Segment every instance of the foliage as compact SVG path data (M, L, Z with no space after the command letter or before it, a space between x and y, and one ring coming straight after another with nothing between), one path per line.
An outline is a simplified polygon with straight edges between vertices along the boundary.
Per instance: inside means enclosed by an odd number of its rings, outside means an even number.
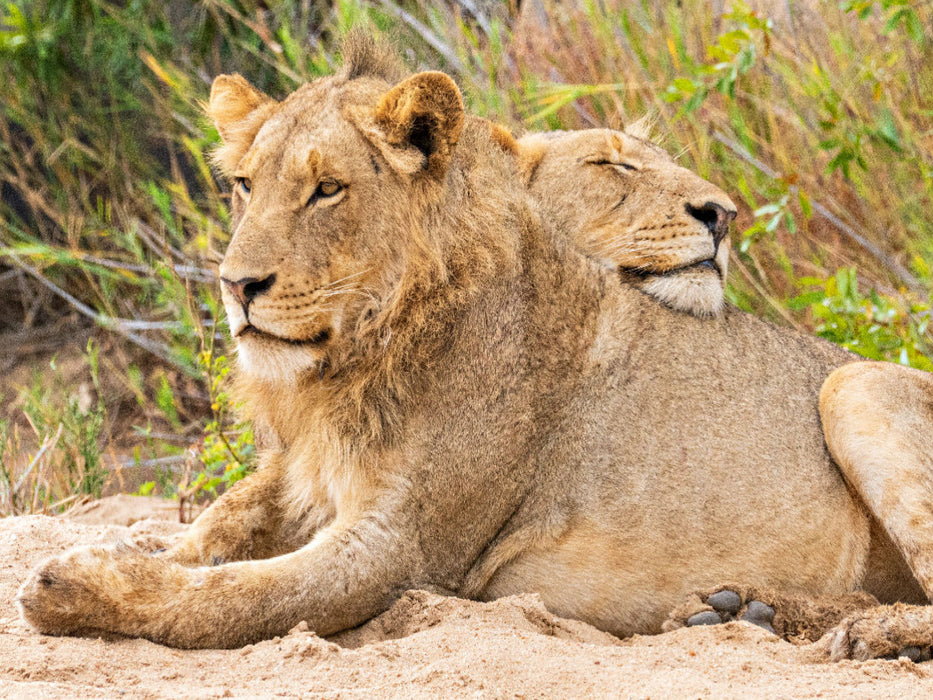
M201 115L212 75L238 71L271 95L283 95L303 81L332 71L344 33L359 24L394 35L409 65L450 71L464 90L470 110L520 129L620 126L646 113L653 114L667 149L732 194L740 208L728 297L744 309L818 334L869 356L930 368L933 212L933 9L918 0L800 0L794 4L730 1L718 15L702 0L551 2L519 3L334 0L201 0L197 2L133 0L6 0L0 4L0 294L9 301L0 315L0 337L28 338L61 325L64 341L90 333L98 340L85 355L91 398L79 404L52 371L22 390L0 385L9 400L0 419L0 481L7 513L47 507L76 493L98 494L114 468L155 466L160 476L136 487L192 498L214 495L250 470L254 454L252 431L236 420L229 394L227 336L216 281L216 266L228 239L227 190L210 169L210 151L218 136ZM136 432L126 429L130 403Z

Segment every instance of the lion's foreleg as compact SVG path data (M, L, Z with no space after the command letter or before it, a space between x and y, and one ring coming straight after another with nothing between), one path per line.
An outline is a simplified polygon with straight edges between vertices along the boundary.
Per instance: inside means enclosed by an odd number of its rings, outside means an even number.
M860 362L844 366L832 373L823 384L820 396L820 411L827 446L847 481L878 520L905 560L928 598L933 598L933 437L933 375L886 363Z
M383 611L397 594L413 582L412 573L422 569L416 550L408 544L415 539L394 531L384 518L363 519L346 529L328 529L318 534L314 541L296 552L266 560L234 563L215 567L188 568L134 551L84 547L47 561L34 572L21 589L16 602L24 619L40 631L51 634L97 634L104 632L148 638L153 641L182 648L232 648L284 633L303 620L321 636L354 626Z
M24 619L39 631L51 634L96 634L107 632L145 638L171 646L187 648L231 648L285 633L303 619L318 635L330 634L356 625L384 610L411 579L411 572L421 569L415 552L406 544L414 539L398 535L382 518L361 520L348 529L322 531L312 543L293 553L269 559L208 567L188 568L137 552L100 547L83 547L44 562L20 588L17 604Z
M239 482L204 511L191 526L161 557L188 566L213 565L242 560L267 558L292 551L307 543L308 537L306 529L286 524L282 506L284 470L280 456L274 452L264 460L265 464L256 472Z

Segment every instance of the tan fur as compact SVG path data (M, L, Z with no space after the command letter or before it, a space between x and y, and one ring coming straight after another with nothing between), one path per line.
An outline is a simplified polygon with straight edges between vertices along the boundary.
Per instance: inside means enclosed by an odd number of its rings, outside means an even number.
M844 593L872 580L879 545L866 504L850 490L825 448L818 410L819 387L831 371L856 359L826 342L777 328L730 309L706 320L673 311L619 280L617 272L582 255L552 226L564 195L543 202L544 223L530 206L514 165L485 122L464 117L455 85L437 74L419 74L394 85L359 71L353 56L343 73L308 84L272 107L236 89L225 94L248 105L212 105L212 112L253 122L256 110L270 110L231 169L240 180L234 195L234 236L221 268L226 306L239 349L241 390L256 421L272 435L263 468L201 516L176 551L155 558L128 549L84 548L47 561L24 584L16 601L24 618L42 632L62 634L117 632L182 647L236 646L283 633L303 619L321 636L349 628L381 612L407 587L431 587L481 599L537 590L550 610L587 620L618 635L658 632L669 610L690 591L728 580L805 594ZM671 230L687 238L687 225L673 214ZM226 122L217 126L236 140L245 132Z
M729 253L728 236L719 244L708 226L689 212L716 203L732 218L736 209L726 193L676 163L665 151L646 140L648 128L642 121L624 132L601 129L571 132L531 133L518 141L520 170L532 196L586 254L620 269L626 281L672 308L699 316L712 316L721 312ZM713 264L697 265L707 259Z

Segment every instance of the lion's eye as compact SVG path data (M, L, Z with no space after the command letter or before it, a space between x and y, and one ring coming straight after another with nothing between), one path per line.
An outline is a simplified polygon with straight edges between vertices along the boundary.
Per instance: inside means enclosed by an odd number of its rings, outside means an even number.
M608 166L632 172L637 172L641 169L633 164L628 162L595 158L587 161L587 163L595 165Z
M309 205L320 199L323 199L333 197L343 190L343 186L339 183L333 180L322 180L318 185L308 202Z
M335 195L343 188L340 184L332 180L325 180L320 182L317 188L316 195L324 197L330 197Z
M241 190L244 195L249 195L251 191L251 181L249 178L241 177L237 177L236 180L237 185Z

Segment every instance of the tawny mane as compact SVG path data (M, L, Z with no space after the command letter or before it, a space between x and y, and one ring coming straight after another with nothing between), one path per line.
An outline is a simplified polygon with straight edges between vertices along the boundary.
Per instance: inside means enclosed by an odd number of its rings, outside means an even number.
M343 67L338 75L348 80L352 80L364 77L380 79L388 83L396 83L409 73L400 60L397 47L391 42L385 39L377 40L370 34L362 30L354 30L347 35L341 45Z

